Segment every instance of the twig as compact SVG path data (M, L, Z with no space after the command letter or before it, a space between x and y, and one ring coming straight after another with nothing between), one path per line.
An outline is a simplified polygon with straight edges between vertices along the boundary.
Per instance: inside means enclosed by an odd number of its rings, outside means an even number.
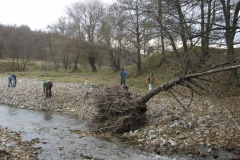
M184 109L186 112L186 110L184 106L178 98L169 90L169 91L172 95L177 101Z

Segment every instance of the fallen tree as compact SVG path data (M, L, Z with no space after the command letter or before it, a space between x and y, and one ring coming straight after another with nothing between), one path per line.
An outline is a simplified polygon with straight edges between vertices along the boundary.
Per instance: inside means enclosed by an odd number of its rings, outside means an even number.
M240 68L240 65L228 66L223 65L211 69L196 73L191 73L182 75L175 79L168 82L162 84L156 87L152 90L143 96L139 97L131 93L124 90L120 90L117 86L110 87L96 95L95 104L99 112L94 116L92 123L100 130L115 132L122 132L126 131L135 130L140 127L146 125L147 121L146 113L147 109L146 103L154 96L162 91L167 91L171 89L177 85L182 85L188 88L193 92L197 92L192 86L187 83L190 83L194 85L199 88L204 89L193 79L206 80L199 78L202 76L224 71L234 70L235 69Z
M194 83L195 82L191 81L192 79L197 78L202 76L207 75L214 73L225 71L232 70L239 68L240 68L240 65L236 65L234 66L230 66L226 67L222 66L223 67L208 70L201 72L189 74L184 75L177 78L173 80L162 84L156 87L150 92L145 95L144 95L136 100L137 103L140 104L144 104L149 101L150 98L162 91L166 91L172 88L173 86L178 85L183 85L187 87L191 87L188 85L184 83L186 82L190 82ZM196 83L194 84L198 87L200 86ZM192 89L194 88L189 88Z

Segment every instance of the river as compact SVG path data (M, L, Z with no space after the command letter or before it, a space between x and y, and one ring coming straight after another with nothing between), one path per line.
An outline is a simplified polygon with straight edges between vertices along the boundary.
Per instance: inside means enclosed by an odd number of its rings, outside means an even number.
M14 131L20 131L23 139L29 141L36 138L40 138L40 143L33 147L39 148L38 153L38 158L41 160L68 160L83 159L106 160L169 160L173 159L178 160L184 160L193 159L185 155L181 154L169 157L170 156L163 156L155 155L151 153L144 151L138 149L132 146L127 144L116 138L112 138L108 140L86 135L76 134L71 130L89 131L90 129L85 121L76 115L67 113L54 112L50 111L45 111L25 110L18 108L4 105L0 105L0 125L5 128L6 127ZM231 155L223 154L225 158L230 159ZM213 159L209 156L203 159ZM202 159L201 157L196 159Z
M39 143L35 148L40 148L39 151L38 158L43 160L61 160L66 159L70 160L75 159L88 159L90 157L94 159L119 160L125 159L134 160L144 160L151 159L162 160L169 159L168 157L155 155L150 153L144 152L125 144L122 142L114 138L110 140L99 139L95 137L89 136L83 136L74 133L70 130L83 130L88 131L89 129L86 122L75 115L71 114L48 111L43 111L25 110L18 108L4 105L0 105L0 123L4 128L7 127L14 131L21 131L23 140L27 140L29 141L32 139L39 138L42 143Z

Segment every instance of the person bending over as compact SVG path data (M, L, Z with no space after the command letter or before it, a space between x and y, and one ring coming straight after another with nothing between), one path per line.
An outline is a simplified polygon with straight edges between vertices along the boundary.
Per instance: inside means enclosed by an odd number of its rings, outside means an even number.
M16 81L16 76L13 74L8 74L8 87L10 87L10 85L13 87L17 86L16 85L17 79Z
M47 98L51 97L51 89L53 85L52 81L48 80L47 80L43 82L43 90L46 95L46 99Z

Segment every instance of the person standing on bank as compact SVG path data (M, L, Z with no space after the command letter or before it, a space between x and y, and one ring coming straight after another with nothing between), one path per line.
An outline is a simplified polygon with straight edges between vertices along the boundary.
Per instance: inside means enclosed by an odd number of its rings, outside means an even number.
M149 90L150 92L152 90L153 86L156 82L156 78L152 75L154 74L152 72L151 75L149 75L146 79L146 83L148 84Z
M10 87L10 83L12 87L15 87L16 85L17 79L16 81L16 76L13 74L8 74L8 87Z
M122 85L126 85L126 78L128 74L128 72L124 70L124 69L123 67L119 73L121 81L120 83L122 87Z
M51 89L53 85L52 81L48 80L47 80L43 82L43 90L45 94L46 92L46 98L50 98L51 96Z

